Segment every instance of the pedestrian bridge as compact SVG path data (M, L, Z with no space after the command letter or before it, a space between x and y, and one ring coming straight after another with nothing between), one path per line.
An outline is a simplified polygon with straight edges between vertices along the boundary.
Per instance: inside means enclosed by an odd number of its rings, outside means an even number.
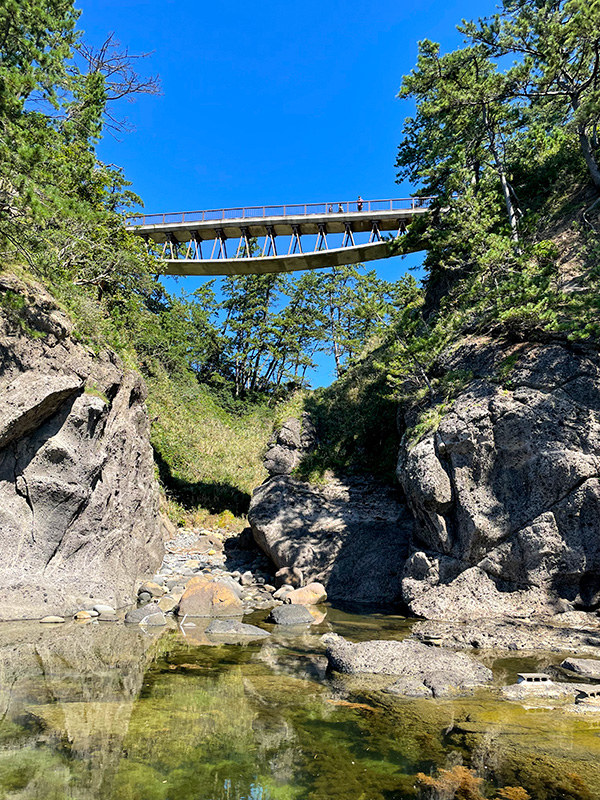
M127 229L144 238L150 251L158 258L161 274L186 276L197 275L205 276L259 274L324 268L359 263L398 255L397 237L406 232L408 225L418 216L428 213L432 198L399 199L342 201L298 205L264 206L132 216L126 219Z

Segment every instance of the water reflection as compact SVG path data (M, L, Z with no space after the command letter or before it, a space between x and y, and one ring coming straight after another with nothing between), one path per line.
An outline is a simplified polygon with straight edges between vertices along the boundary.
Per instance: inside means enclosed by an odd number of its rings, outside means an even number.
M404 700L376 691L367 681L351 682L327 678L317 630L296 635L280 633L263 642L242 646L206 643L201 628L190 638L173 629L150 636L119 624L52 627L6 623L0 626L0 798L48 800L249 800L391 800L415 797L415 774L462 762L487 779L486 790L493 797L496 785L524 786L535 800L600 798L600 721L559 710L529 709L484 695L460 701ZM372 638L381 627L385 636L404 637L407 623L400 619L376 619L336 613L329 616L334 628L353 638ZM514 659L496 663L499 678L523 667Z

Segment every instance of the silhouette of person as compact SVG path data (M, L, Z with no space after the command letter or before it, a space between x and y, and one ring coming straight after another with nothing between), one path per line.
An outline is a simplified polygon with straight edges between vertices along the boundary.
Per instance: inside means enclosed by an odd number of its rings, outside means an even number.
M332 206L330 203L327 210L328 213L332 213L333 209L332 210Z
M357 201L357 209L359 212L363 210L363 200L361 196L359 194Z
M343 213L344 210L342 205L340 202L338 205L338 213Z

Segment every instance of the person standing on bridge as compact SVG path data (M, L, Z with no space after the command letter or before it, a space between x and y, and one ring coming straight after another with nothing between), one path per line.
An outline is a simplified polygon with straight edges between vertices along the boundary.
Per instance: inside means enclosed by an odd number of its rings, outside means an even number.
M361 196L359 194L357 201L357 209L360 213L363 209L363 200Z
M341 203L339 203L338 206L338 213L343 213L344 211L343 207Z

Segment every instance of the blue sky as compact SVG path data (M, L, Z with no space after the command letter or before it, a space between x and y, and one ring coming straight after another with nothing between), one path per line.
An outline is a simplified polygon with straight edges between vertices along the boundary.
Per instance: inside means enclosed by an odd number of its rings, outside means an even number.
M444 49L452 49L462 41L454 26L462 20L494 13L495 3L469 0L422 0L418 2L360 2L356 0L305 0L302 4L269 0L210 2L187 0L79 0L80 25L91 44L99 45L110 31L131 53L153 52L150 58L140 64L140 72L160 74L163 94L159 97L143 96L116 109L118 115L127 117L134 130L115 139L108 134L99 145L100 159L122 166L134 189L143 199L147 213L237 206L353 199L359 194L366 199L409 196L411 187L396 185L394 164L404 117L412 111L408 104L395 98L403 75L415 65L418 40L426 38L441 42ZM418 255L403 260L398 258L373 263L380 276L393 281L420 259ZM193 291L202 279L165 280L169 291ZM313 380L315 386L332 380L332 366L325 358Z

